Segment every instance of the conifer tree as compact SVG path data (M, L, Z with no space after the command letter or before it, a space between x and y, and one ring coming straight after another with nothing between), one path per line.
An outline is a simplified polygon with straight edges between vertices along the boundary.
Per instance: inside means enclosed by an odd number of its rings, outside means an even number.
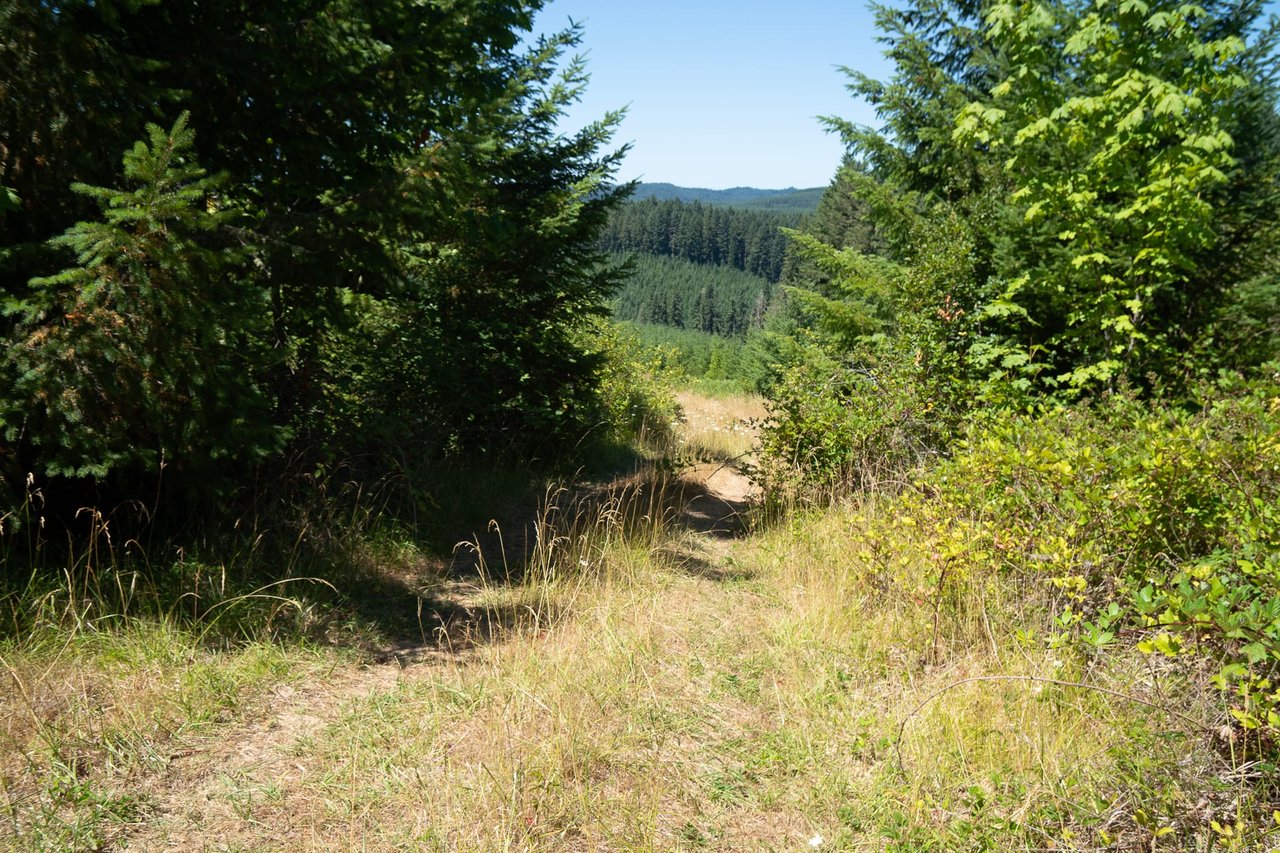
M127 189L74 185L74 190L97 204L101 218L76 224L53 242L74 252L77 264L56 275L33 281L30 298L9 302L5 311L19 320L17 338L5 356L14 391L0 414L5 441L27 440L39 447L44 474L100 477L115 469L154 469L163 462L181 471L228 455L252 459L274 449L279 440L263 398L254 384L253 327L263 315L262 296L238 274L236 253L216 244L215 229L226 217L218 212L220 176L209 176L191 158L194 136L184 113L167 132L156 124L122 159Z
M574 134L560 134L557 119L586 83L581 63L560 61L582 38L577 28L523 45L543 0L372 0L210 0L72 0L57 4L0 4L0 246L0 284L7 349L0 395L0 476L17 483L32 470L84 478L73 490L112 473L207 467L226 455L255 460L288 437L292 461L387 452L389 438L415 444L400 456L409 459L505 437L513 448L570 446L593 417L597 361L584 330L606 309L615 274L597 264L596 238L607 214L627 190L611 183L621 152L605 153L617 114ZM111 190L122 152L141 137L126 163L128 189ZM173 138L146 127L149 117L173 128Z

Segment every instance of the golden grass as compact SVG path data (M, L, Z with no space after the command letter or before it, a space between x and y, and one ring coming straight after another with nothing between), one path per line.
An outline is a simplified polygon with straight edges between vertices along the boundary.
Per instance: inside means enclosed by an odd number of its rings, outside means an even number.
M943 601L922 598L903 559L927 561L928 542L907 528L891 577L867 530L895 523L891 510L869 503L798 513L732 544L680 529L662 480L639 479L568 504L551 493L528 547L531 567L517 583L484 563L464 606L485 620L460 623L458 641L412 664L358 665L321 652L303 668L308 677L327 656L330 673L296 680L297 694L251 711L255 688L285 677L281 653L250 649L226 660L228 692L246 705L224 719L209 708L216 691L191 693L189 718L160 698L165 679L219 667L210 659L156 666L153 652L121 662L113 708L138 695L137 709L111 712L120 731L144 731L156 709L169 730L203 719L216 740L182 739L206 755L190 765L163 758L133 771L153 798L127 816L131 849L289 850L860 850L1205 849L1216 831L1246 812L1247 788L1205 738L1172 716L1115 694L1134 694L1194 716L1203 712L1159 672L1120 653L1094 659L1025 640L1050 625L1047 603L978 568ZM715 424L741 423L759 404L687 398L689 442ZM1236 850L1263 844L1261 826L1235 833ZM123 790L128 773L107 779L100 790ZM1114 693L1062 686L1085 681ZM12 740L33 742L30 727Z
M286 651L270 644L254 644L231 653L207 650L189 633L156 623L134 625L127 631L56 636L50 631L44 643L29 637L26 645L0 647L0 770L5 822L0 825L0 847L20 850L92 849L106 843L148 812L149 800L131 781L163 770L177 752L256 709L260 695L268 688L318 675L333 663L303 650Z
M753 395L743 395L728 397L711 397L691 391L680 391L675 396L685 414L678 435L680 449L702 460L722 462L744 458L754 450L758 442L758 423L766 417L767 411L763 398Z
M687 573L652 548L618 541L602 551L590 583L544 576L535 595L527 588L487 588L489 607L522 606L531 616L467 659L414 668L346 701L303 739L206 790L152 840L216 839L234 849L642 850L773 849L907 850L1089 848L1120 836L1155 849L1178 849L1187 833L1159 845L1159 815L1148 830L1135 822L1145 778L1136 763L1184 760L1200 751L1196 738L1174 738L1169 718L1109 695L1031 682L975 682L943 690L967 678L995 674L1092 681L1128 692L1135 673L1121 661L1110 671L1083 672L1084 662L1041 647L1022 647L1011 636L1009 591L994 582L954 604L936 629L933 608L875 584L869 562L858 551L858 510L846 508L803 517L738 544L726 555L702 554L734 572L727 581ZM1190 798L1171 772L1158 797ZM561 604L553 621L533 616L554 602ZM897 728L905 722L899 768Z

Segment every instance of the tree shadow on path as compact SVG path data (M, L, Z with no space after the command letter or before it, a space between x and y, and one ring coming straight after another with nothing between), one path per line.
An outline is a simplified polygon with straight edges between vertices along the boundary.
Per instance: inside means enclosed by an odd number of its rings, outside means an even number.
M596 481L534 482L519 492L507 491L492 503L497 511L480 523L478 515L432 537L439 543L452 542L453 548L426 554L415 565L394 570L371 563L348 598L355 618L376 627L383 640L366 649L375 661L408 663L465 651L562 618L567 614L549 601L526 602L531 573L578 571L583 543L601 538L648 544L654 556L679 572L713 581L740 581L748 576L727 558L730 544L752 530L759 492L753 483L729 463L701 462L681 467L632 458L630 470Z

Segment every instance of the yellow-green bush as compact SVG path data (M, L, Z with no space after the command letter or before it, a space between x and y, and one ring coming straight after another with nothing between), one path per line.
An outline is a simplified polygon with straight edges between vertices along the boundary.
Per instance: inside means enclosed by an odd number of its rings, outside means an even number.
M674 380L679 376L675 353L667 347L646 348L635 331L612 324L602 324L594 333L591 348L602 357L598 397L608 434L622 441L661 442L670 438L681 409L674 396Z
M1060 598L1059 632L1045 639L1054 644L1078 643L1094 653L1121 642L1135 643L1142 652L1195 662L1209 661L1218 671L1212 683L1228 693L1234 723L1257 734L1259 745L1273 749L1280 724L1280 518L1280 376L1274 370L1262 381L1218 385L1195 413L1114 395L1087 406L1047 408L1029 415L997 414L975 421L951 458L918 476L917 489L900 495L900 515L934 519L941 537L972 554L967 564L1044 579ZM940 540L938 551L954 547ZM959 538L943 535L959 529Z

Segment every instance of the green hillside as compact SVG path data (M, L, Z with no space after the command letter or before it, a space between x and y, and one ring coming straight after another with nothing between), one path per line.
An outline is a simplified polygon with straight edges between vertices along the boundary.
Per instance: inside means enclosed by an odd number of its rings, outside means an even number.
M660 201L675 200L751 210L806 214L815 212L825 187L810 188L762 189L747 187L738 187L721 190L683 187L668 183L640 183L633 197L637 200L654 198Z
M735 268L776 282L782 276L789 240L782 229L802 225L800 215L727 208L700 202L664 201L647 198L622 205L612 211L598 238L597 247L608 252L636 252L651 255L676 257L697 263Z
M633 257L633 273L624 283L616 298L615 315L618 319L701 331L724 336L743 337L751 327L760 325L773 294L774 287L766 279L731 267L701 264L678 258L640 254Z

